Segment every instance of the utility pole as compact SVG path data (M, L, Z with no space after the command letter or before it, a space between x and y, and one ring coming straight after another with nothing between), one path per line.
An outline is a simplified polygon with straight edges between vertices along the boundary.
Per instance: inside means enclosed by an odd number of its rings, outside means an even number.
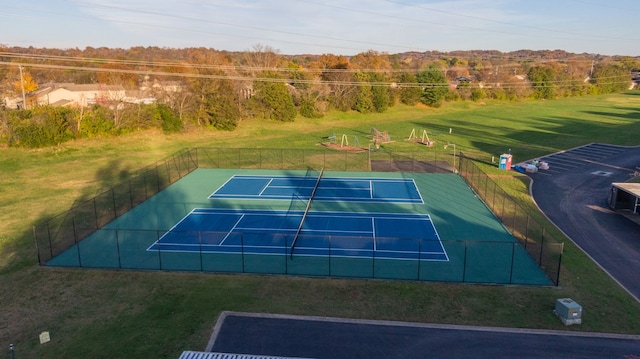
M24 81L22 67L23 66L19 65L20 78L22 94L23 104L23 109L27 109L26 99L25 92Z

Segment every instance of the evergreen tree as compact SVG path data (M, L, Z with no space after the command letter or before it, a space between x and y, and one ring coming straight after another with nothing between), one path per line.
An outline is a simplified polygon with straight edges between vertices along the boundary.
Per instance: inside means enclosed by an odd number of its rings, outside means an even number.
M215 81L215 86L212 92L207 98L206 103L205 112L207 116L209 125L217 129L226 130L234 130L237 126L238 122L242 116L238 105L239 97L231 81L227 79L219 79Z
M278 75L274 73L263 73L260 77L264 79L254 81L254 88L255 94L252 100L258 103L258 107L262 113L262 117L280 121L287 122L294 121L296 114L296 110L291 93L284 82L277 81ZM275 81L268 80L273 78Z
M369 79L373 84L371 87L373 106L375 111L379 113L385 112L391 104L391 95L390 90L386 83L383 75L379 73L369 73Z
M527 76L534 90L534 97L538 99L552 99L554 96L554 77L553 68L546 66L534 66L529 69Z
M407 72L403 72L398 79L399 93L399 97L400 101L404 104L412 106L417 104L420 100L422 94L422 90L418 86L416 76L412 74Z
M432 107L440 107L449 90L445 75L441 69L434 65L431 65L425 70L418 73L416 77L419 85L423 88L421 98L421 102Z
M366 73L358 72L354 75L357 82L362 83L358 87L358 93L354 104L353 109L361 113L369 113L375 110L373 98L373 93L371 85L368 82L369 79Z

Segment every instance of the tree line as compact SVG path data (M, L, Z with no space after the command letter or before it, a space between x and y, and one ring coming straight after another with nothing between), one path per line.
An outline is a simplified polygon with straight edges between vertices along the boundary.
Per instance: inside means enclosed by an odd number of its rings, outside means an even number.
M124 49L95 48L71 49L0 48L0 92L2 99L35 92L39 84L60 83L119 85L126 89L134 90L144 87L156 101L150 104L131 103L110 99L84 107L55 107L47 105L27 105L18 110L0 106L0 144L8 146L39 147L53 145L76 138L115 135L147 128L161 128L167 132L182 131L186 126L233 131L242 119L252 118L285 122L323 116L329 111L383 112L397 104L437 107L448 101L461 101L543 99L620 92L630 88L631 72L640 68L637 58L569 54L564 52L519 52L503 54L498 52L410 53L392 55L370 51L348 57L334 54L287 56L269 47L256 45L251 51L228 52L205 48L171 49L153 47Z

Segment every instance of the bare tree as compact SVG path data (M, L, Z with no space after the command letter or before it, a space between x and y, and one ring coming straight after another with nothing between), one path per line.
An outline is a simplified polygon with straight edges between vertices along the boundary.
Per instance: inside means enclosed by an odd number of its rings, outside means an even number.
M242 64L246 67L245 72L254 75L263 71L276 69L280 65L282 58L279 54L279 50L273 49L272 47L259 44L253 46L252 50L248 50L243 53Z

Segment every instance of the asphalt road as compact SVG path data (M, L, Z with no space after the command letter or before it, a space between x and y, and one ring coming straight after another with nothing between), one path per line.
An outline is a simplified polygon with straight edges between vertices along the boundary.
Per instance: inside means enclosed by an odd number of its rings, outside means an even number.
M231 353L294 358L338 359L345 358L365 358L369 359L386 358L469 358L480 359L513 358L573 358L577 359L618 358L623 359L640 358L640 336L589 334L558 331L548 331L419 324L399 322L370 321L225 312L219 319L206 351L220 353Z
M640 225L610 210L608 203L612 182L626 182L632 175L636 166L640 166L640 147L626 147L592 144L542 158L551 165L549 170L529 175L533 179L532 192L534 200L547 217L633 296L640 301Z

